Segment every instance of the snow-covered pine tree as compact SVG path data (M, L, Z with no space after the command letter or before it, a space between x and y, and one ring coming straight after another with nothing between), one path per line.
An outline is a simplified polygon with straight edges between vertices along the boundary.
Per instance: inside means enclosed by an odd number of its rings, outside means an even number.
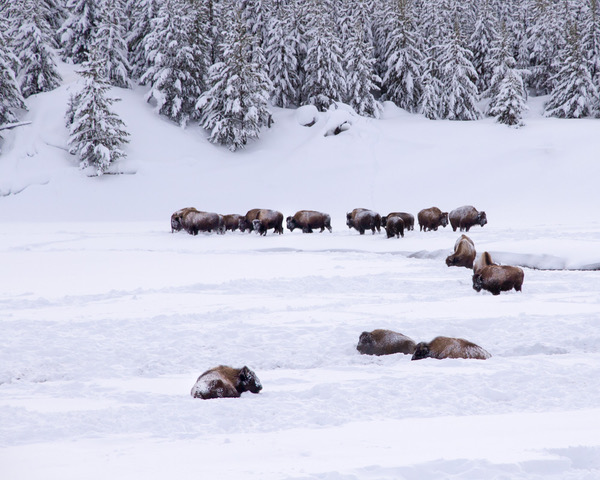
M419 40L409 0L398 0L396 8L389 12L388 22L392 24L386 43L386 68L383 82L384 98L393 102L398 106L410 112L414 112L418 110L423 90L422 77L422 66L424 59L418 44L423 43Z
M98 14L96 6L97 0L67 0L66 7L69 14L68 18L63 24L58 33L62 47L62 56L65 61L69 60L76 64L82 63L88 59L88 54L92 46L96 32L98 20Z
M379 90L378 84L382 80L375 74L375 66L374 49L369 39L365 37L366 26L362 23L365 17L361 15L357 15L351 28L347 33L345 66L346 64L346 90L347 96L345 101L360 115L378 118L382 110L381 104L375 99L373 92Z
M27 109L13 70L13 65L18 64L17 58L8 47L8 43L4 33L7 27L3 25L4 21L0 18L0 125L17 121L18 119L15 113L16 109Z
M590 66L590 72L595 86L600 91L600 0L585 0L585 7L583 13L582 38L582 50L585 54Z
M473 65L477 71L478 77L477 85L479 92L484 92L489 88L492 74L487 68L487 64L491 54L490 53L493 42L497 40L498 34L495 27L497 20L490 4L490 0L482 0L479 4L478 14L473 33L470 38L468 46L473 55Z
M137 81L150 66L147 62L147 58L145 48L146 43L145 40L150 34L152 30L152 21L156 16L158 9L158 0L129 0L128 9L131 12L130 25L126 39L128 48L128 61L131 67L131 77Z
M183 0L166 0L161 6L156 17L153 21L153 31L146 39L146 52L148 56L147 62L150 66L140 79L141 84L150 83L151 87L146 96L147 101L155 101L158 112L185 127L189 121L198 118L195 106L198 98L204 91L206 63L199 60L191 38L195 27L192 16Z
M545 107L544 115L562 118L580 118L597 114L600 109L600 99L598 90L592 80L590 64L582 50L581 38L576 22L570 22L568 26L567 42L560 54L560 68L558 72L552 79L555 86Z
M209 141L216 144L225 145L232 151L244 148L249 140L258 138L262 127L266 125L270 126L271 116L268 107L271 86L261 49L255 44L255 40L246 27L239 9L232 9L229 28L224 35L224 41L221 46L223 61L212 65L209 70L209 90L202 94L197 104L201 114L201 126L209 131Z
M60 85L61 78L53 57L54 53L52 48L53 40L50 35L51 30L44 17L45 9L40 0L24 0L21 4L21 8L16 10L16 15L12 20L13 26L18 25L12 41L13 47L18 53L19 65L17 77L22 95L26 98L31 95L52 90Z
M428 49L426 54L422 76L422 94L418 111L427 118L431 120L435 120L441 118L442 112L441 98L443 86L438 67L439 47L433 46Z
M98 25L94 41L94 49L104 57L105 72L107 81L114 86L125 88L130 88L130 82L129 78L131 69L128 59L128 51L126 41L124 9L125 5L123 0L98 0Z
M528 108L526 103L527 95L523 80L523 71L516 68L516 62L513 56L514 48L514 42L503 21L498 36L491 49L490 56L486 63L486 68L492 72L489 88L487 94L490 98L487 114L497 118L498 122L513 126L521 124L522 115Z
M268 67L269 77L273 86L271 101L273 105L285 108L294 105L298 105L300 96L300 82L298 76L298 58L301 47L300 40L292 24L292 5L281 4L274 10L270 19L266 42L265 55Z
M309 12L309 23L310 27L306 36L311 39L308 45L304 68L305 73L303 101L316 106L319 111L326 111L333 102L340 101L345 97L346 87L346 80L343 66L344 56L336 26L332 16L331 2L324 0L317 0L311 4L312 8Z
M125 129L125 124L111 109L112 104L117 100L108 96L110 86L104 77L103 70L104 60L91 53L92 59L82 64L82 69L78 72L83 78L83 88L73 97L66 115L67 121L72 120L69 129L69 153L79 155L80 167L90 176L102 175L107 172L112 164L121 158L125 157L125 153L120 149L121 145L128 142L129 135Z
M441 96L441 118L446 118L452 120L475 120L480 118L480 112L477 106L478 96L477 85L477 73L471 61L472 53L467 49L462 47L462 43L458 21L455 20L453 32L440 47L440 67L442 87Z

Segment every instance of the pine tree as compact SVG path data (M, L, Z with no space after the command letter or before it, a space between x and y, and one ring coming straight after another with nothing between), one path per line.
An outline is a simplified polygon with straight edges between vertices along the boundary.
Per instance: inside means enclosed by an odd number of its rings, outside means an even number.
M478 75L477 87L480 92L484 92L489 88L492 72L486 68L493 42L497 40L498 34L495 27L497 21L492 11L490 4L490 0L482 0L483 4L480 7L479 12L473 33L470 38L469 44L469 48L473 55L473 64Z
M599 109L599 93L592 79L590 65L582 50L581 39L576 23L572 22L568 27L567 43L561 52L560 59L560 70L552 79L555 86L545 107L544 115L562 118L579 118L596 114Z
M69 125L69 153L79 155L80 165L91 176L101 175L107 172L112 164L126 155L119 147L128 141L128 135L123 122L110 108L116 100L107 96L110 86L103 76L103 60L92 54L92 59L82 64L82 69L79 73L83 78L83 87L72 99L68 110L66 114L67 122L72 121Z
M131 24L126 38L128 49L128 61L131 67L131 77L137 80L147 71L150 66L147 62L147 58L145 48L146 43L145 40L150 34L152 30L152 22L156 16L158 9L157 0L128 0L132 3L128 7L131 12Z
M94 49L103 55L105 62L106 79L111 85L124 88L130 88L130 83L129 79L131 68L127 57L128 51L125 36L124 24L125 24L123 0L99 0L98 8L99 12L98 25L97 31L94 40Z
M5 28L2 24L2 19L0 19L0 125L19 120L15 114L15 110L20 109L27 109L13 70L13 65L18 64L18 60L8 47L8 43L4 34Z
M180 0L166 0L161 6L157 16L153 22L153 30L146 40L146 50L148 57L149 68L140 79L141 84L150 83L151 87L146 96L147 101L155 101L158 112L185 127L189 121L198 118L195 106L198 98L203 93L205 82L204 76L206 69L205 64L196 57L198 52L192 42L192 35L194 28L193 17L184 9L185 3Z
M68 0L66 5L69 12L69 16L62 26L58 33L60 37L62 48L62 56L65 61L69 60L76 64L78 64L88 60L88 55L93 43L96 34L98 19L98 14L96 6L97 0Z
M209 81L210 89L200 97L197 106L201 113L201 126L210 131L209 142L226 146L232 151L244 148L249 140L259 137L261 129L265 124L270 126L271 116L268 107L271 85L266 71L261 49L255 43L255 39L247 30L239 10L233 10L229 30L225 33L222 56L223 60L211 66L209 72Z
M53 58L53 52L51 46L53 41L49 34L50 28L45 19L43 6L39 0L25 0L18 11L18 15L12 20L19 26L14 34L13 45L18 51L19 67L17 76L22 94L26 98L31 95L52 90L60 85L61 78Z
M585 7L583 15L582 38L582 50L585 54L590 67L590 73L595 86L600 92L600 4L599 0L585 0Z

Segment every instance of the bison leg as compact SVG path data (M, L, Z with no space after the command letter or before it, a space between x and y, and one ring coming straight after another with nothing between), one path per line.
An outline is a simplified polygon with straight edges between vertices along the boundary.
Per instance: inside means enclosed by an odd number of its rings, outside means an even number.
M313 233L312 229L308 226L304 226L306 227L303 227L302 231L304 232L302 233Z

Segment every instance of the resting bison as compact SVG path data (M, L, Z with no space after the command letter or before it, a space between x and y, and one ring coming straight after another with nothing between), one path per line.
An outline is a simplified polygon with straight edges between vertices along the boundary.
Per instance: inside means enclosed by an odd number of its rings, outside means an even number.
M209 370L200 375L191 390L192 397L196 398L207 399L231 397L240 397L243 392L248 391L255 393L259 393L262 388L260 381L254 372L245 366L240 369L237 369L222 365Z
M490 358L491 354L477 345L469 341L459 338L455 338L439 336L428 342L422 342L416 345L416 348L411 360L418 360L426 358L444 359L449 358L480 359L482 360Z
M435 207L430 208L421 210L418 214L418 220L420 227L420 231L425 231L432 230L437 231L439 226L446 227L448 223L448 212L442 212L439 208Z
M187 212L181 217L180 222L182 226L189 234L196 235L200 232L210 232L215 231L218 233L225 233L225 228L222 216L216 213L199 211L194 209Z
M381 222L381 218L380 214L364 208L358 208L347 214L347 221L346 223L349 228L355 228L362 235L367 230L372 230L373 235L375 232L375 228L380 233Z
M486 213L483 211L479 212L472 206L463 206L453 210L449 214L449 220L454 232L458 227L461 231L465 230L469 233L470 228L476 224L479 224L482 228L487 222Z
M241 216L243 215L235 214L225 214L227 215L223 215L223 219L224 223L225 231L229 230L233 231L237 230L240 226L240 220L245 217Z
M521 268L512 266L490 265L484 267L472 276L473 283L473 287L478 293L483 289L488 291L495 295L499 295L501 291L509 291L514 288L517 291L521 291L524 278L524 273Z
M405 230L414 230L414 217L412 214L404 212L392 212L386 216L382 217L382 227L386 227L387 220L392 217L401 217L404 222Z
M302 210L297 212L293 217L289 216L286 219L286 225L289 230L292 231L296 228L302 229L302 233L312 233L314 229L320 228L322 233L326 227L331 232L332 232L330 215L328 214L310 210Z
M273 228L276 233L283 234L283 214L277 211L266 209L253 209L248 211L246 215L241 219L239 225L242 232L246 230L250 232L255 231L262 235L266 235L268 229Z
M398 353L409 354L413 354L415 350L415 342L405 335L389 330L381 329L377 329L370 332L363 332L360 336L356 349L362 354L373 355L386 355Z
M188 207L179 210L173 213L171 217L171 223L172 233L175 231L179 231L183 229L181 222L181 218L189 211L193 211L197 212L196 208L192 207Z
M473 263L476 256L476 252L473 241L467 236L463 234L456 242L454 248L454 253L446 258L446 262L447 266L462 266L468 268L473 268Z
M402 218L398 216L394 216L387 219L385 227L387 238L395 237L404 237L404 230L405 226L404 222Z

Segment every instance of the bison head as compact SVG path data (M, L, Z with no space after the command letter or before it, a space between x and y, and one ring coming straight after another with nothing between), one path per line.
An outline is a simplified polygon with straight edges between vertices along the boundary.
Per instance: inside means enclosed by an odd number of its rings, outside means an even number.
M174 231L178 231L182 230L183 226L181 225L180 218L179 216L172 216L171 218L171 222L172 232Z
M430 357L430 347L428 343L424 342L421 342L416 345L415 351L411 359L412 360L418 360Z
M264 233L263 232L262 229L262 225L260 220L258 219L254 219L252 222L252 230L256 231L260 234Z
M290 216L289 215L286 219L286 225L289 230L292 231L297 227L295 220Z
M443 212L441 215L440 222L441 226L445 228L448 224L449 223L448 216L448 212Z
M487 220L486 213L483 211L482 211L478 213L477 222L478 223L483 227L486 223L487 225Z
M455 265L456 261L456 259L454 255L451 255L446 258L446 263L448 267Z
M238 383L237 390L241 393L247 391L254 393L259 393L262 389L262 385L255 373L246 366L244 366L240 371L238 378Z
M483 280L482 275L478 273L479 274L474 274L472 278L473 284L473 289L474 289L478 292L482 291L483 285Z
M364 332L360 335L358 343L356 349L362 354L372 355L374 348L374 342L371 333L367 332Z

